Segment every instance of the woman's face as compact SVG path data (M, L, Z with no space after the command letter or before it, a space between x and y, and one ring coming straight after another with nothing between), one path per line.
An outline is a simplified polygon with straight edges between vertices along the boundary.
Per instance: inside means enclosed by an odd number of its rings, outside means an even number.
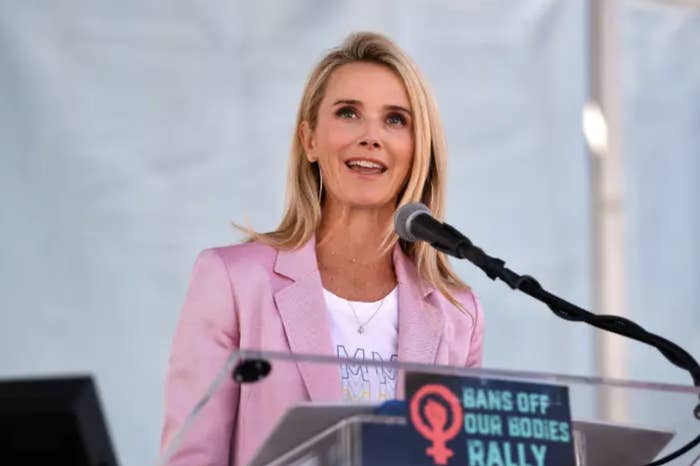
M400 77L388 67L378 64L363 62L355 62L340 66L332 73L326 84L325 94L319 108L316 128L312 130L307 122L302 123L300 134L308 159L319 163L323 177L323 187L328 201L337 202L350 207L371 207L395 206L398 194L407 179L412 162L414 145L411 110L406 90Z

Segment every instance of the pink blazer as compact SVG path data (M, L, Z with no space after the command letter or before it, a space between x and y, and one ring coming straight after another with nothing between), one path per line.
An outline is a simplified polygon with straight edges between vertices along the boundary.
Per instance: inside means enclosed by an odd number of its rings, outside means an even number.
M268 246L252 243L205 250L197 258L173 343L165 386L165 415L161 449L167 446L233 350L241 348L308 354L335 355L315 252L315 238L300 248L293 251L279 251ZM253 385L236 386L229 376L202 411L169 464L188 466L228 465L231 444L237 465L246 465L288 407L299 401L338 401L342 399L338 370L330 365L288 362L275 365L267 378ZM456 296L468 312L463 312L446 300L440 292L419 278L413 263L396 244L392 254L398 285L398 357L401 361L474 367L481 365L484 324L480 304L470 291L459 291Z

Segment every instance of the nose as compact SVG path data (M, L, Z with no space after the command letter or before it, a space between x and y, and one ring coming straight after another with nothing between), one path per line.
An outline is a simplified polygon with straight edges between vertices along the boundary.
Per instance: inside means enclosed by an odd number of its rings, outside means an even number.
M381 145L378 139L366 137L364 138L363 138L359 141L359 145L365 147L369 148L370 150L375 149L380 149Z
M366 148L372 150L381 149L382 144L378 135L378 130L373 123L368 123L364 133L358 141L358 145Z

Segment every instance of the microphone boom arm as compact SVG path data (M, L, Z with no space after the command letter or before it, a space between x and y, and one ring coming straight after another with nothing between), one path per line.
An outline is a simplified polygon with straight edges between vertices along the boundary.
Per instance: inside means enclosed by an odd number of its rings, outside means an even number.
M445 253L468 260L484 271L489 278L502 280L511 288L522 292L545 304L557 316L566 320L587 323L597 328L615 333L641 342L654 347L672 364L689 372L696 387L700 387L700 365L687 351L669 340L648 331L629 319L619 316L592 313L561 298L545 290L536 279L528 275L520 275L505 267L505 261L488 255L480 248L476 246L465 236L449 224L441 223L441 229L447 238L453 240L431 242L432 246ZM660 466L680 456L700 444L700 434L684 446L662 458L648 464L647 466ZM694 409L694 417L700 420L700 403Z

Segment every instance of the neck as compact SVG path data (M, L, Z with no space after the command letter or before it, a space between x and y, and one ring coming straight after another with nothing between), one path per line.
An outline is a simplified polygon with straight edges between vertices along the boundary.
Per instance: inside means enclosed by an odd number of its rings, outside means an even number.
M324 205L321 224L317 232L317 250L325 256L329 254L362 264L391 263L391 251L382 253L381 248L383 239L393 219L394 207L390 205L374 208L358 208L337 203L328 198L328 202Z
M353 301L376 301L386 296L396 284L392 254L392 250L381 251L382 240L391 224L394 208L390 206L372 209L351 207L332 202L329 197L323 207L322 221L316 233L316 250L319 269L324 287L339 296Z

